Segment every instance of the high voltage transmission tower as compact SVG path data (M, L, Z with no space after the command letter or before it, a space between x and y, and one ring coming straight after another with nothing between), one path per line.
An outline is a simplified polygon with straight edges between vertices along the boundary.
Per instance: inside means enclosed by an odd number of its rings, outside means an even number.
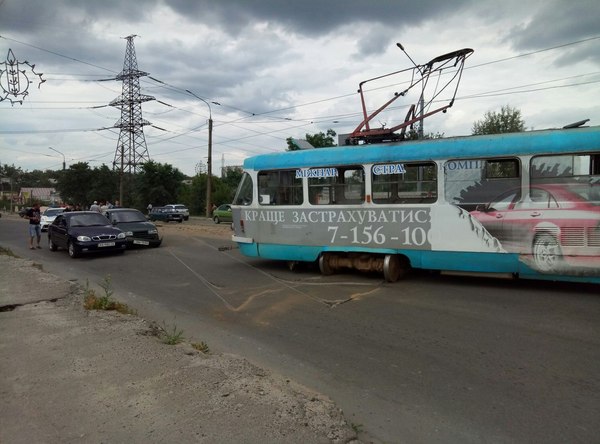
M149 74L138 69L136 55L133 40L136 35L126 36L127 44L123 70L115 79L123 82L122 94L112 101L110 105L121 109L121 117L113 126L120 129L119 137L113 163L113 168L120 172L121 179L120 184L120 193L121 205L123 202L123 173L136 173L141 165L150 160L143 131L143 126L152 124L142 117L141 103L156 99L151 96L141 94L139 78Z

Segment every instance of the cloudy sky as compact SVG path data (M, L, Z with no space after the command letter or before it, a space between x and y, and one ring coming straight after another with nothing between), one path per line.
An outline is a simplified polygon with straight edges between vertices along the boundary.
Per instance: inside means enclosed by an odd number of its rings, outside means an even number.
M123 69L127 35L138 35L134 40L138 68L151 76L140 78L142 93L157 99L143 104L143 117L153 125L143 127L150 159L171 164L192 176L200 163L206 164L209 108L186 90L210 102L213 120L213 174L219 174L221 165L240 165L246 157L260 153L285 151L287 137L299 138L331 128L338 133L350 133L362 120L358 84L363 80L411 67L411 61L395 44L400 41L414 62L422 64L441 54L464 48L474 48L474 54L467 59L455 104L447 113L434 116L425 121L425 132L438 132L450 136L470 134L473 122L504 105L518 108L529 129L551 128L590 118L590 125L600 125L600 3L596 0L412 0L101 0L0 0L0 62L5 62L10 49L18 61L33 63L45 82L28 72L33 81L22 104L0 101L0 163L18 166L26 170L62 168L62 152L68 164L85 161L92 167L113 163L120 130L112 128L120 117L120 110L107 104L122 93L122 84L113 78ZM377 82L367 94L367 107L374 110L403 88L407 79L400 76ZM402 122L413 97L408 96L394 103L394 109L377 117L375 124L391 126ZM0 84L6 86L6 71L2 73Z

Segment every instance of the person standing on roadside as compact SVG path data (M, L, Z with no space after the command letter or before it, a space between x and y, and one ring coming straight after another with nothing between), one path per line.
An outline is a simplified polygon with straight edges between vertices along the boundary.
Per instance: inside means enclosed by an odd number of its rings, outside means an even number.
M29 246L31 250L35 249L34 244L34 238L37 238L37 248L41 249L40 243L41 239L40 212L40 205L36 202L33 207L27 210L26 214L26 218L29 219Z
M90 206L89 210L91 211L95 211L100 213L101 212L101 208L97 201L94 201L92 205Z

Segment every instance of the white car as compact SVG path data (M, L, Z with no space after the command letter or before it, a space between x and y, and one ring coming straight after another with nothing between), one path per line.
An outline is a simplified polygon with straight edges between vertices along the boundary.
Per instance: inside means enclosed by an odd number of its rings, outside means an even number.
M175 211L183 215L183 219L187 221L189 218L189 211L187 207L185 205L181 204L169 204L164 206L164 208L167 208Z
M63 207L50 207L45 210L41 216L40 225L42 231L47 231L49 225L53 222L57 215L61 214L66 209Z

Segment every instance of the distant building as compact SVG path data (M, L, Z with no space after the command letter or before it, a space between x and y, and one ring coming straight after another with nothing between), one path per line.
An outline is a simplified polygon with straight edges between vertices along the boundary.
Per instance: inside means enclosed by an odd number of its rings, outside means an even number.
M61 199L59 194L55 188L43 187L24 187L20 189L19 194L18 200L21 205L25 205L34 202L38 202L46 204L53 204L60 203Z

